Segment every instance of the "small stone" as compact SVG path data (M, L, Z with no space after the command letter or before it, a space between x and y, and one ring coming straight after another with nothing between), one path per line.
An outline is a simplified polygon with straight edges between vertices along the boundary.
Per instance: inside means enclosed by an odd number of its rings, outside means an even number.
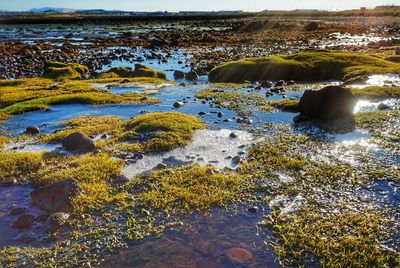
M115 180L116 183L119 184L123 185L124 184L128 183L130 181L129 178L123 175L119 175Z
M388 110L391 108L389 106L383 103L380 103L377 108L379 109L377 110Z
M232 161L232 163L236 165L240 163L241 161L241 157L240 156L237 156L233 157L231 161Z
M158 170L160 169L164 169L167 168L167 164L166 166L164 163L160 163L154 168Z
M31 227L32 227L35 217L34 215L30 214L22 214L17 218L15 222L12 223L12 228L19 229L27 229Z
M27 209L24 207L17 207L19 208L15 208L11 210L9 214L10 216L14 216L19 215L25 212L26 212Z
M173 104L174 109L175 108L179 108L183 106L183 102L178 102L180 101L176 102Z
M230 133L229 137L232 138L237 138L237 134L233 132L231 133Z
M58 212L53 214L47 219L46 226L49 231L53 233L61 229L65 224L69 218L70 216L69 214L62 212Z
M255 207L250 207L249 206L248 211L252 213L257 213L259 209L257 206L253 206Z
M28 126L25 131L26 134L33 135L38 135L40 133L40 129L36 126Z
M197 114L199 115L202 116L200 115L205 115L207 113L202 111Z
M229 259L232 263L244 265L252 260L252 253L247 250L243 248L235 247L236 248L231 248L226 251L226 254Z
M175 79L183 79L185 77L185 73L181 71L177 71L179 70L176 71L175 70L173 75Z
M223 115L223 113L222 112L218 112L217 115L220 119Z

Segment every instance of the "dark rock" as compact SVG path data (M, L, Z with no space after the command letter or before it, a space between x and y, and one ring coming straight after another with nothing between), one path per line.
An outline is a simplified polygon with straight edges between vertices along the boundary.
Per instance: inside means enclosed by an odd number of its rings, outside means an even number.
M267 80L268 81L262 81L260 85L261 87L266 88L270 88L274 85L273 84L272 82Z
M33 135L38 135L40 133L40 129L36 126L28 126L25 131L26 134Z
M307 24L304 27L305 30L308 31L314 31L319 29L319 24L316 22L311 22Z
M259 209L257 206L253 206L255 207L250 207L249 206L248 211L252 213L257 213Z
M230 133L229 137L232 138L237 138L237 134L233 132L231 133Z
M181 79L185 78L185 73L181 71L174 71L174 74L173 75L175 79Z
M53 214L47 219L46 224L47 230L53 233L61 229L65 224L69 218L70 215L66 213L62 212L58 212Z
M118 184L122 184L122 185L127 183L131 180L129 178L123 175L118 176L115 180L115 182Z
M218 112L217 115L220 119L223 115L223 113L222 112Z
M17 207L19 208L15 208L11 210L9 214L10 216L14 216L19 215L25 212L26 212L27 209L24 207Z
M67 179L62 181L46 186L36 189L31 193L31 197L33 204L43 210L50 211L67 211L71 208L72 199L80 193L82 189L78 182L74 179Z
M69 135L62 140L62 146L66 148L68 150L74 152L82 153L86 153L95 151L96 147L95 142L89 138L86 134L80 132L76 132Z
M22 214L17 218L15 222L12 223L12 228L19 229L27 229L32 227L35 217L34 215L30 214Z
M391 108L389 106L383 103L380 103L377 108L379 109L377 110L388 110Z
M241 157L240 156L237 156L233 157L231 161L232 161L232 163L236 165L240 163L241 161Z
M163 169L167 168L167 165L163 163L159 163L155 168L157 170Z
M317 91L311 90L306 90L300 99L298 106L298 109L302 115L310 119L333 119L349 117L353 116L353 111L355 106L357 102L357 98L352 94L350 90L342 87L336 86L329 86Z
M231 248L226 251L226 255L233 264L246 265L244 264L250 263L253 257L252 258L252 253L245 249L244 248L234 247L235 248Z
M193 71L189 71L191 72L186 73L185 78L188 80L192 80L190 81L196 80L198 79L198 75L197 72Z
M197 114L199 115L202 116L200 115L205 115L207 113L202 111Z
M178 102L180 101L176 102L173 104L174 109L175 108L179 108L183 106L183 102Z
M293 118L294 123L300 123L308 120L308 118L302 114L300 114L296 116Z

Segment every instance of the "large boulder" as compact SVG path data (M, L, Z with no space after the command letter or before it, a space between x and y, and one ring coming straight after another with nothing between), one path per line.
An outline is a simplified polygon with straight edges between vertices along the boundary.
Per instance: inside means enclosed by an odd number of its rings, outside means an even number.
M348 117L352 117L354 108L357 102L357 98L353 95L349 89L337 86L329 86L319 90L306 90L300 99L298 106L298 109L302 116L306 117L308 119L324 119L322 120L336 119Z
M96 145L94 141L89 138L86 134L79 132L75 132L65 137L62 141L62 146L64 147L69 151L80 153L86 153L95 151L96 147Z
M77 196L82 190L78 182L74 179L68 179L46 186L34 190L31 194L32 203L36 206L43 210L53 212L66 211L70 210L73 198Z

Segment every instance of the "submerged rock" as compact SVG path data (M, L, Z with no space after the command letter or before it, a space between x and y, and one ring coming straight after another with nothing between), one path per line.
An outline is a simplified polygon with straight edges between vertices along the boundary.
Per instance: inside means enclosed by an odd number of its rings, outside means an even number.
M44 187L39 188L35 190L31 193L31 197L33 204L43 210L50 211L66 211L70 209L73 198L79 194L82 190L82 189L78 182L74 179L67 179L60 182L55 183Z
M25 131L26 134L33 135L38 135L40 133L40 129L36 126L28 126Z
M183 106L183 102L180 102L178 101L174 103L173 106L175 108L179 108Z
M337 86L329 86L319 90L306 90L300 100L298 105L298 109L301 114L309 119L335 119L348 117L352 117L354 108L357 102L357 98L353 95L349 89Z
M198 79L198 75L197 72L193 71L189 71L191 72L186 73L185 78L188 80L193 80L191 81L196 80Z
M19 229L27 229L32 227L35 217L34 215L30 214L21 214L12 225L12 228Z
M58 212L53 214L47 219L46 226L49 232L55 232L61 229L65 224L69 218L70 215L66 213L62 212Z
M226 251L226 255L232 263L236 264L240 264L242 265L248 263L252 260L252 253L245 249L244 248L234 247L235 248L231 248Z
M64 147L68 150L74 152L82 153L86 153L95 151L96 147L95 142L89 138L86 134L80 132L76 132L69 135L65 138L62 141L62 146Z

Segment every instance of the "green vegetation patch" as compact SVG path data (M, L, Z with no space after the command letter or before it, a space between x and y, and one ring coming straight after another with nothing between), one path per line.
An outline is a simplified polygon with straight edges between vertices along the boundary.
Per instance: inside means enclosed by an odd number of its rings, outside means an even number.
M376 100L390 98L400 98L400 87L392 86L368 86L370 87L360 88L351 88L352 93L356 96L363 99L372 100Z
M331 51L308 51L285 55L280 55L256 58L249 58L237 61L229 62L219 65L210 72L209 77L210 81L215 82L241 82L246 81L281 80L312 81L336 79L339 80L346 80L352 77L361 75L387 73L400 73L400 64L385 60L380 58L365 54L351 52Z
M126 132L122 135L121 140L132 141L140 144L140 146L144 151L153 152L168 151L185 145L190 142L194 134L195 130L206 128L206 124L199 119L193 116L174 112L157 112L138 116L128 121L125 127Z
M47 62L45 65L45 69L43 77L46 78L57 80L74 79L82 79L86 78L86 77L89 72L89 71L88 67L77 63L71 63L51 62Z
M146 66L140 64L136 64L134 70L124 67L114 67L109 70L105 71L103 71L99 74L100 78L125 78L142 77L155 78L162 79L166 79L166 75L165 73Z
M286 99L282 100L272 101L270 104L271 106L280 110L290 112L294 112L294 113L298 112L298 105L299 101L297 100L291 100Z
M233 172L220 172L211 166L202 167L198 165L193 165L180 168L159 170L153 172L149 175L133 180L132 188L141 192L136 196L140 203L152 209L161 210L169 212L175 211L189 211L206 210L214 206L224 206L243 197L249 193L249 185L244 178Z

